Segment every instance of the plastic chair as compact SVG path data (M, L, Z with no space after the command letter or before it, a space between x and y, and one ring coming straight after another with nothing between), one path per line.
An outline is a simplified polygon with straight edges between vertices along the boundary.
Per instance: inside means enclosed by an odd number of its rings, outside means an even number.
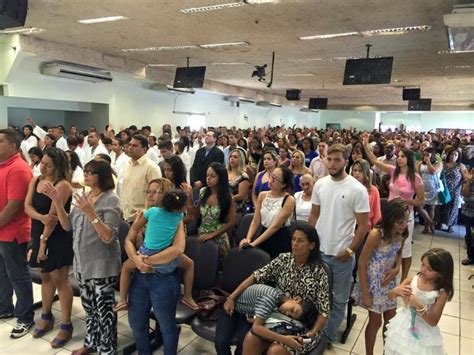
M237 248L230 249L230 251L224 263L221 286L222 289L230 293L233 292L236 287L256 270L270 262L271 258L266 252L258 248L248 248L241 251ZM205 339L213 342L215 341L216 325L217 322L213 321L204 321L197 318L194 319L191 323L191 328L196 334Z

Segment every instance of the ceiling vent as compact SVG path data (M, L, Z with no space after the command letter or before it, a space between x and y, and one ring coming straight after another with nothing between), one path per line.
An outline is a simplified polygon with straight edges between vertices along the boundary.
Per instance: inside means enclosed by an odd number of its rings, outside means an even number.
M256 104L257 106L266 107L270 107L272 106L270 102L268 101L257 101Z
M87 81L96 83L101 82L111 82L113 79L111 73L106 71L91 67L78 65L73 63L61 62L57 61L55 62L51 62L43 63L41 67L41 72L43 75L47 75L59 77L76 80Z

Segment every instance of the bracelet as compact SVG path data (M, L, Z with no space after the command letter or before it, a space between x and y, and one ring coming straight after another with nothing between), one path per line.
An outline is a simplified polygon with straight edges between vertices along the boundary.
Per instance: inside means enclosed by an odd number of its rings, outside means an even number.
M427 311L427 306L425 305L420 309L415 309L418 314L419 312L421 316L422 315L426 313Z

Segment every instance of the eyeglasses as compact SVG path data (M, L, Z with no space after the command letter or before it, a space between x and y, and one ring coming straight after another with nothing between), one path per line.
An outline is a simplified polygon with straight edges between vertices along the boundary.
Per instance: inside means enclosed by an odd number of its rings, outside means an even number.
M409 219L396 221L395 223L398 224L407 224L409 223L414 219L410 218Z
M270 175L271 180L274 181L281 183L283 183L283 181L281 181L274 173Z
M94 175L98 173L96 172L94 172L90 170L84 170L84 175Z

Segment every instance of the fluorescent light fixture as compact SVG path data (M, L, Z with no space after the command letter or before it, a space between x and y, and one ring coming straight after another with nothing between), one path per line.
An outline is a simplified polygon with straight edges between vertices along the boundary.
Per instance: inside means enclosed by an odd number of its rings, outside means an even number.
M245 3L250 5L254 5L263 4L271 3L276 4L274 3L278 3L282 0L244 0Z
M311 62L316 61L325 61L328 59L318 58L305 58L303 59L288 59L288 62L301 63Z
M200 48L196 45L184 45L180 46L166 46L154 47L138 48L122 49L122 52L148 52L163 51L180 50L193 49Z
M195 116L206 116L206 113L189 112L187 111L174 111L171 113L176 114L192 115Z
M209 49L218 48L233 47L237 47L248 46L249 44L248 42L242 41L240 42L233 42L223 43L203 44L199 45L199 48Z
M442 51L438 51L437 54L455 54L470 53L474 53L474 50L465 50L461 51L451 50L440 50Z
M320 35L316 35L299 37L300 40L305 40L324 39L328 39L342 37L346 37L355 36L359 35L359 32L345 32L347 33L328 34Z
M282 107L282 105L277 103L272 103L271 101L270 105L273 107Z
M0 31L1 34L37 34L45 31L44 29L35 27L26 27L28 28L22 27L16 27L18 28L13 28L1 30Z
M245 65L249 65L249 63L245 62L214 62L216 63L211 63L211 65L216 66L232 66Z
M240 102L255 103L255 100L250 98L243 97L239 97Z
M470 65L446 65L448 66L444 66L441 68L446 69L468 69L473 67Z
M177 67L177 65L175 64L149 64L146 66L151 67Z
M128 19L127 17L121 16L110 16L108 17L104 17L88 19L78 20L79 23L86 24L93 24L106 22L110 22L124 20Z
M366 37L370 36L391 35L399 35L414 32L424 32L430 30L432 26L426 25L422 25L420 26L413 26L401 27L393 28L379 29L357 32L348 32L342 33L328 34L305 36L299 37L300 40L329 39L343 37L350 37L357 36Z
M390 35L399 35L414 32L423 32L431 30L431 26L427 25L423 25L421 26L416 26L400 27L394 28L380 29L365 31L359 33L363 36L369 36Z
M230 2L232 3L227 3L212 5L197 7L181 9L179 10L181 13L188 14L196 13L213 11L231 8L242 7L240 6L244 6L247 4L244 2Z
M168 91L181 93L185 93L194 94L195 92L195 90L191 88L175 88L171 85L166 85Z
M311 73L289 73L287 74L279 74L279 76L290 77L311 77L315 75Z

